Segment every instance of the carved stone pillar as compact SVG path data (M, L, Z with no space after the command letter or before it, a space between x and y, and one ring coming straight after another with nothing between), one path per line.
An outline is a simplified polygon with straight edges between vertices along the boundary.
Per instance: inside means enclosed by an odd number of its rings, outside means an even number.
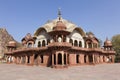
M93 63L95 63L95 58L94 53L93 55L92 53Z
M52 54L52 66L54 66L54 54Z
M66 52L66 65L68 65L68 56Z
M56 55L56 65L58 65L58 54L54 54Z
M62 65L64 65L64 54L62 52Z
M64 37L62 34L62 43L64 40L63 41Z
M86 63L89 63L88 55L86 55Z
M30 57L30 64L33 65L34 63L34 55L33 53Z
M25 58L26 56L25 60L26 58L25 63L26 65L28 62L28 58L26 54Z

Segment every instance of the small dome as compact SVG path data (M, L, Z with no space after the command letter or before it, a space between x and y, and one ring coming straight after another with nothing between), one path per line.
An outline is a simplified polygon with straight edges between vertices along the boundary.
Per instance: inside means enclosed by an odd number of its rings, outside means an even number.
M104 41L104 46L112 46L112 42L110 40L106 39L105 43Z
M16 47L16 42L14 41L9 41L8 45L11 46Z
M88 35L89 38L93 38L95 36L91 34Z
M29 33L24 37L29 40L30 39L32 38L31 34Z
M56 25L53 29L54 30L65 30L66 28L66 27L63 23L62 21L58 21Z
M22 44L26 44L26 41L24 40L23 39Z

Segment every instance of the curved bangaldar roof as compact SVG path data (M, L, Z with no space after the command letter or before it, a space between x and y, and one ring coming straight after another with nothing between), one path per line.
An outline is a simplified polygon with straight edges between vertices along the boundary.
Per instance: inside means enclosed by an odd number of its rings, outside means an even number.
M59 18L55 19L51 21L49 21L43 25L35 31L34 36L38 36L40 31L43 30L47 31L45 32L49 32L53 31L53 29L56 25L59 20ZM82 36L85 36L85 33L82 28L78 27L76 27L78 26L73 23L67 20L61 18L60 20L61 20L66 27L66 31L73 32L71 31L76 30L81 33Z
M49 21L35 31L34 36L38 36L39 35L39 31L40 32L43 30L47 31L45 32L49 32L53 31L53 29L57 24L58 21L62 21L62 22L66 27L66 31L73 32L71 31L76 30L83 36L85 36L85 32L79 27L76 27L78 26L69 21L64 19L61 17L61 13L59 9L58 14L58 18L53 20Z

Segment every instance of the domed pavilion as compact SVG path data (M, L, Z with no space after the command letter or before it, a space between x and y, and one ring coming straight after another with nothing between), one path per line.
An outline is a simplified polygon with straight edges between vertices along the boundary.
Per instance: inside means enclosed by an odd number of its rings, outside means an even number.
M8 48L8 52L5 53L5 54L8 58L7 62L12 63L21 64L32 65L45 66L55 68L66 68L70 66L80 65L87 64L95 64L108 63L112 63L114 62L115 52L112 48L112 44L110 40L106 39L106 40L104 43L103 48L100 47L100 43L99 41L94 35L90 34L86 34L86 33L82 28L71 22L62 18L61 16L61 12L59 10L57 19L55 19L46 23L38 28L35 32L33 36L29 33L21 40L21 44L23 45L23 48L19 49L16 48L16 43L13 41L9 43ZM11 61L9 61L9 58L11 58Z

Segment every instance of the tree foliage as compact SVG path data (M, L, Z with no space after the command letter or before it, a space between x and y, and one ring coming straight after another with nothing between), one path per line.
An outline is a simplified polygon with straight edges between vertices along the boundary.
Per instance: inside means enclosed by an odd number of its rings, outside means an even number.
M117 54L120 54L120 34L116 35L112 37L112 41L113 47Z
M112 39L113 48L116 52L116 56L115 60L116 62L120 62L120 34L113 36Z

